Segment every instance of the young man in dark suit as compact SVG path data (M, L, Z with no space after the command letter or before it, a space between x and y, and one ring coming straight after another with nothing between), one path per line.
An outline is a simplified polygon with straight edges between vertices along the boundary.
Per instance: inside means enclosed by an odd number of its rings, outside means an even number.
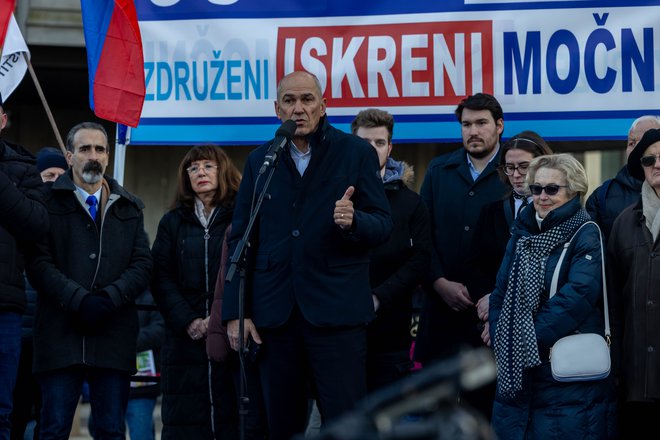
M453 152L437 157L429 164L420 193L430 210L433 247L430 275L427 281L424 303L422 307L415 349L414 358L424 365L454 357L464 350L482 346L481 332L483 327L478 317L475 305L480 298L468 290L467 283L471 269L467 264L478 218L483 206L504 197L505 185L500 181L497 171L499 160L500 141L504 128L503 110L493 95L478 93L463 99L456 108L455 113L461 128L463 147ZM494 386L492 391L471 396L463 393L458 398L488 414L494 397Z

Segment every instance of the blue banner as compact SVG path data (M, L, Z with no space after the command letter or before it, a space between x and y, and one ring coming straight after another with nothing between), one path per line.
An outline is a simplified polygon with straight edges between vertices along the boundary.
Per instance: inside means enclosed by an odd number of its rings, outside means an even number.
M393 113L397 122L396 142L436 142L460 140L453 111L464 96L480 92L495 94L505 110L505 137L530 128L550 140L596 140L623 139L632 120L645 113L660 114L660 6L657 1L518 1L514 0L372 1L343 0L311 2L285 0L275 3L252 0L136 0L143 42L147 93L139 127L132 130L132 144L258 144L272 137L280 122L273 111L278 78L300 68L314 73L322 83L331 122L347 131L354 114L367 107L380 107Z

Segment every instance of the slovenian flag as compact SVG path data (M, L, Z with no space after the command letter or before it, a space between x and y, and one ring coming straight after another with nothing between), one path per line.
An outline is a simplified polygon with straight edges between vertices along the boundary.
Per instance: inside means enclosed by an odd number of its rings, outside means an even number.
M134 127L138 125L145 97L144 63L141 38L135 6L132 0L81 0L83 27L86 45L89 75L89 91L90 107L98 117Z

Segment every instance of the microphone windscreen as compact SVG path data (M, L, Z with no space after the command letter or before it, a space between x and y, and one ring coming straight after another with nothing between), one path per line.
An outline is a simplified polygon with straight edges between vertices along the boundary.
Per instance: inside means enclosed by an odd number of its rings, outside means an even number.
M279 127L275 134L275 138L281 136L290 139L294 136L297 126L296 122L292 120L287 120Z

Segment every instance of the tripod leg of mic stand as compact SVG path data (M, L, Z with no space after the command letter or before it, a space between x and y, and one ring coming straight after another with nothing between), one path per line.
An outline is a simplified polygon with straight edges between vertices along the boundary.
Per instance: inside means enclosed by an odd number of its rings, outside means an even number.
M239 406L239 436L240 440L245 440L245 420L249 410L250 399L245 395L245 378L241 377L240 389ZM241 364L243 363L241 359Z
M240 379L239 406L239 440L245 440L245 420L249 405L249 399L246 395L246 376L245 359L246 353L244 331L244 294L246 271L244 267L241 266L239 284L239 371Z

